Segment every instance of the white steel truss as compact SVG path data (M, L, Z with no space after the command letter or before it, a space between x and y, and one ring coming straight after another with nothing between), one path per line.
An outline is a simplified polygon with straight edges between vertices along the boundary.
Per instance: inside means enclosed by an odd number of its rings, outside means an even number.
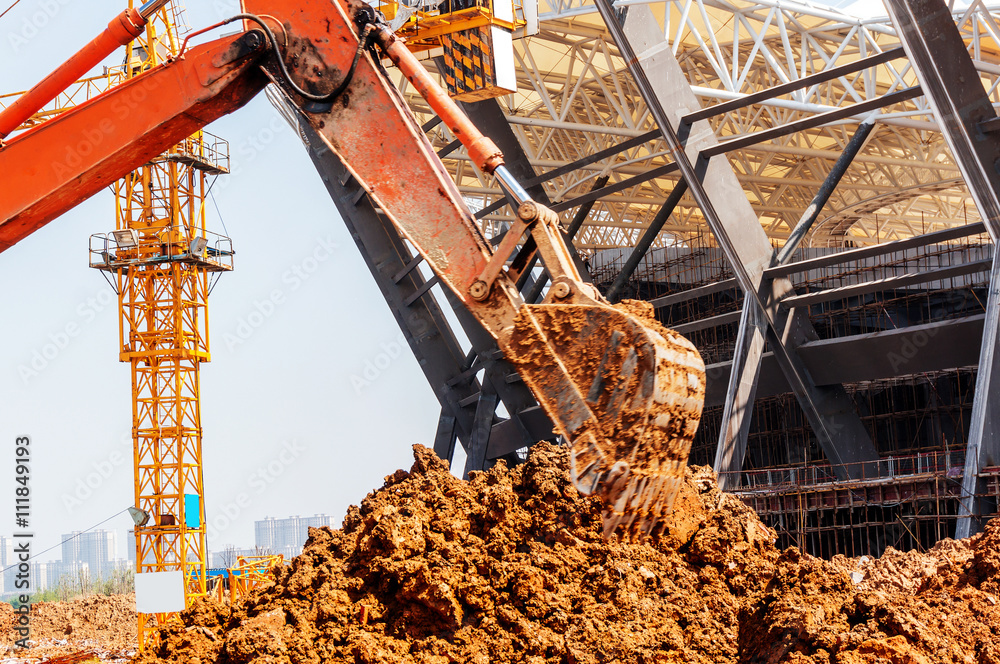
M616 7L626 9L629 4L650 4L703 107L738 98L894 48L899 44L888 18L861 18L805 2L694 0L618 0ZM497 99L538 174L560 167L656 128L591 0L543 0L540 7L541 31L537 36L515 41L519 92ZM979 220L962 180L923 97L881 108L875 131L831 199L806 244L813 246L855 246L905 237ZM727 154L768 235L779 245L802 213L856 127L869 113L862 114L731 152ZM632 246L677 182L674 173L645 180L642 174L671 162L663 141L652 141L547 181L544 186L554 204L588 193L599 176L610 175L610 186L635 177L635 181L595 204L575 243L582 250ZM711 127L721 139L780 126L827 111L847 107L916 85L916 77L904 57L711 119ZM951 7L991 99L1000 106L1000 9L976 1L968 7ZM692 199L685 196L653 246L690 246L714 244ZM474 210L500 200L499 188L470 164L463 150L455 150L444 158ZM491 236L511 218L504 207L483 219L484 232ZM403 82L401 86L421 120L432 117L424 104ZM441 125L430 134L439 149L454 140Z

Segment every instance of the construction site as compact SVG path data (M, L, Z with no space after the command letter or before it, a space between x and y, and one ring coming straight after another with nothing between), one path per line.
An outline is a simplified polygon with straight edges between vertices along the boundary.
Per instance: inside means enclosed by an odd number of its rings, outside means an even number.
M88 262L116 295L119 357L130 371L135 594L0 604L2 661L528 663L628 662L858 664L1000 663L1000 414L992 368L1000 359L1000 142L1000 5L939 0L897 0L848 6L793 0L334 0L246 0L216 23L192 26L175 0L129 1L102 35L46 64L54 72L28 91L0 92L0 253L103 190L114 192L114 220L89 238ZM229 232L211 228L207 202L217 178L233 178L228 144L210 125L260 95L269 100L330 196L330 209L315 212L347 230L440 408L436 429L417 431L411 468L377 468L385 483L355 497L339 528L311 528L302 555L242 557L229 569L207 565L213 506L206 497L200 371L211 358L208 294L239 265Z

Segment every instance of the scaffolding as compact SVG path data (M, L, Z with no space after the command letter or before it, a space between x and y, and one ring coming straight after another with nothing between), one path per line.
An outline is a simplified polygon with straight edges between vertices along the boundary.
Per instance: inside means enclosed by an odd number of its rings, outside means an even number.
M977 372L975 366L905 375L844 385L882 460L861 469L859 481L839 482L793 394L787 393L755 399L746 452L736 491L778 533L781 546L795 545L814 555L879 555L888 545L900 549L926 548L954 532ZM871 258L845 261L791 275L796 295L818 294L821 301L809 304L809 316L821 340L875 333L984 314L993 246L984 234L971 233L957 240L923 245ZM623 293L654 303L660 322L683 333L700 351L707 365L732 360L743 299L721 254L706 236L688 246L661 247L647 252ZM712 465L716 452L723 413L722 405L707 405L691 451L690 464ZM615 278L629 252L605 249L590 258L595 283L606 287ZM920 283L859 294L851 287L923 273ZM808 248L797 251L796 260L808 260L837 253L829 248ZM987 487L989 499L997 498L997 472L990 471Z
M861 478L849 481L836 480L836 469L827 464L804 467L790 467L740 472L742 487L734 493L755 510L764 522L776 531L779 547L796 546L813 555L829 559L835 555L858 556L880 556L889 546L899 550L926 550L954 532L958 511L964 453L936 452L883 459L870 464ZM984 473L985 496L994 501L1000 496L1000 468L989 468Z

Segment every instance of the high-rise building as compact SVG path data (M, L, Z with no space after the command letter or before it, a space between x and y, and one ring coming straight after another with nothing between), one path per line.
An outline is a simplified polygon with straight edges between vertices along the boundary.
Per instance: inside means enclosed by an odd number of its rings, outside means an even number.
M81 573L86 574L88 564L79 562L66 565L58 561L41 562L37 561L28 561L28 586L18 587L17 582L21 580L23 585L24 577L18 578L21 560L15 555L15 547L17 540L8 537L0 536L0 567L3 571L0 592L5 595L32 594L57 585L63 574L69 574L77 576Z
M72 585L79 584L83 579L91 576L88 563L80 561L52 561L47 563L42 563L46 567L38 573L39 577L44 577L46 587L56 587L62 582Z
M281 554L288 558L299 555L308 537L308 528L313 527L336 527L333 517L321 514L310 517L294 516L282 519L278 519L270 517L255 522L255 543L258 550L276 554Z
M14 539L8 537L0 536L0 570L3 570L2 577L0 580L0 587L5 594L13 593L16 589L14 584L17 571L17 565L19 561L14 554Z
M62 560L63 564L76 563L86 563L90 575L97 577L105 577L110 575L116 566L117 540L117 532L107 530L94 530L85 532L74 532L63 536L62 551Z

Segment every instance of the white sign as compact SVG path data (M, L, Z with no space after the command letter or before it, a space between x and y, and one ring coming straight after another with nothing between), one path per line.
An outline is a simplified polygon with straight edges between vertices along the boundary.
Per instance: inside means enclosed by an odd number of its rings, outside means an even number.
M184 578L181 570L175 571L139 573L135 575L136 605L138 613L156 613L177 612L185 609L184 585Z

